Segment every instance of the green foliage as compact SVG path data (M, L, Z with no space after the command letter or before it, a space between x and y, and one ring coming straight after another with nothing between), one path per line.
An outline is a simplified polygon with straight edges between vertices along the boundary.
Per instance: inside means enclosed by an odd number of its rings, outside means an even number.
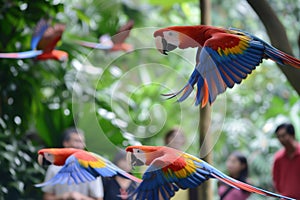
M0 163L1 167L0 194L2 199L41 199L41 191L32 187L43 180L43 169L35 163L37 149L43 146L55 147L60 146L62 130L71 125L75 125L85 130L88 150L95 151L110 158L118 147L122 148L130 144L163 145L163 137L165 132L174 126L180 126L186 134L188 142L186 146L187 151L195 155L199 153L197 141L198 135L198 108L193 106L192 97L180 104L172 100L166 100L161 94L177 91L183 86L194 67L195 50L178 50L166 56L160 55L154 48L152 32L157 28L144 28L150 26L186 25L199 23L199 6L197 1L159 1L153 0L140 2L134 1L100 0L62 2L58 1L13 1L1 0L0 29L2 33L0 40L0 52L29 51L32 31L37 21L43 17L53 19L53 23L58 22L68 24L58 48L69 52L69 62L61 63L53 61L39 62L30 59L18 60L1 59L0 81L0 131ZM298 135L300 134L299 109L299 99L277 67L269 62L265 62L241 84L219 96L213 107L211 130L211 136L216 143L212 148L214 155L215 166L225 171L225 160L231 151L240 150L248 156L250 167L250 178L254 184L272 190L270 169L273 155L280 146L273 133L274 127L283 121L291 121L295 124ZM226 1L212 0L212 24L218 26L243 28L267 40L263 27L246 3L235 0ZM134 45L135 51L128 53L119 52L109 53L98 50L91 50L74 44L74 40L79 39L97 42L100 35L107 34L113 35L128 19L135 19L135 28L126 42ZM300 28L295 27L299 20L298 4L291 0L287 5L271 0L271 4L289 29L288 34L293 45ZM284 20L288 15L291 20Z
M6 132L0 135L0 151L2 156L0 158L1 171L0 190L0 199L38 199L41 197L41 193L40 189L34 187L34 184L40 182L43 177L44 170L37 164L36 159L37 146L33 144L31 140L34 140L35 135L31 134L19 134Z

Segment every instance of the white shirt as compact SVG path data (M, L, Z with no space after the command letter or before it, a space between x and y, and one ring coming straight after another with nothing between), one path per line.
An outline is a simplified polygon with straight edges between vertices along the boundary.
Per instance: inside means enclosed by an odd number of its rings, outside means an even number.
M75 191L87 196L95 198L103 198L104 194L103 193L103 188L102 181L100 177L97 177L97 179L93 181L84 183L68 185L69 184L63 184L49 185L42 188L42 191L45 192L57 195L61 195L67 192ZM53 176L57 174L57 172L63 167L61 166L50 165L48 168L46 175L45 180L46 181L50 180Z

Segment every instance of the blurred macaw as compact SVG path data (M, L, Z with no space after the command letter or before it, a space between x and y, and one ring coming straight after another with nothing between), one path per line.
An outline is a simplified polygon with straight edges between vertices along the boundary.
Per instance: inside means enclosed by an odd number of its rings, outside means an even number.
M196 157L172 148L163 146L130 146L125 149L128 153L127 157L134 166L138 166L145 165L149 166L146 170L143 176L142 181L134 193L137 200L155 200L162 199L166 200L171 198L179 188L184 189L193 188L202 184L202 183L210 178L215 178L237 189L241 189L249 192L267 196L292 200L293 198L287 197L261 189L231 178L207 163Z
M131 20L121 27L120 28L118 32L112 38L108 35L104 35L100 37L99 41L100 43L89 42L85 41L76 41L76 43L86 47L104 50L110 51L108 52L123 51L128 52L133 50L133 46L130 44L125 43L126 38L129 36L130 32L134 25L134 22L135 21Z
M55 164L53 165L63 166L61 170L52 178L49 181L35 185L38 187L42 187L47 185L62 184L77 184L81 183L95 180L97 176L106 177L111 177L117 175L130 179L138 183L141 182L141 179L135 177L119 168L106 159L94 153L78 149L70 148L50 148L46 149L42 149L38 151L38 162L40 165L49 164Z
M275 48L269 44L255 36L241 30L231 28L227 29L204 25L197 26L176 26L160 29L154 32L155 42L157 49L164 54L177 48L183 49L188 48L198 48L196 59L196 66L189 79L187 84L178 92L165 95L172 98L182 93L181 97L177 100L180 102L186 99L193 90L195 84L197 84L196 105L200 104L204 106L209 102L210 104L214 102L218 94L223 93L227 87L232 88L235 83L240 83L244 79L261 63L263 59L270 59L279 64L284 65L289 65L300 69L300 60L293 57Z
M38 60L43 60L52 59L60 61L64 61L68 59L68 53L63 51L57 50L54 49L58 41L60 40L65 29L65 25L61 24L55 24L54 27L49 26L48 22L44 19L41 19L37 24L37 25L33 34L31 42L31 51L20 52L10 53L0 53L0 58L25 59L23 58L35 58Z

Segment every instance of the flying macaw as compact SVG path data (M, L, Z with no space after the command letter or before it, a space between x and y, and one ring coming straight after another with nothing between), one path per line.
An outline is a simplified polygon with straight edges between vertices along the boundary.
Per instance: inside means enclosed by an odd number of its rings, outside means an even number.
M115 34L112 38L108 35L104 35L99 38L100 43L96 43L84 41L76 41L76 43L86 47L104 50L108 50L109 52L122 51L128 52L133 50L133 46L129 44L125 43L126 38L129 36L130 32L134 25L134 21L132 20L131 20L121 27L120 28L116 35Z
M111 177L117 175L130 179L138 183L142 181L141 180L119 168L106 159L94 153L78 149L70 148L50 148L46 149L42 149L38 151L38 163L41 165L48 164L52 164L64 167L52 178L49 181L35 185L38 187L42 187L47 185L64 184L78 184L83 182L87 182L95 180L97 176L106 177Z
M187 84L180 90L176 93L166 94L170 99L182 93L181 97L177 100L180 102L186 99L193 90L195 84L197 84L197 89L195 105L201 104L203 108L209 102L210 104L214 102L217 96L225 91L227 87L232 88L235 83L240 83L244 79L261 63L263 59L270 59L279 64L284 65L289 65L300 69L300 60L293 57L275 48L269 44L255 36L242 30L232 28L227 29L204 25L196 26L174 26L160 29L154 32L155 42L157 49L164 54L177 48L183 49L190 48L198 48L196 59L196 66L189 79Z
M292 200L294 198L291 198L267 191L234 179L226 175L212 166L198 158L188 154L172 148L163 146L130 146L125 149L128 153L127 157L133 166L138 166L145 165L149 166L146 170L143 176L142 181L134 193L137 200L155 200L162 199L166 200L171 198L179 188L184 189L193 188L202 184L202 183L210 178L215 178L237 189L241 189L252 193L279 198Z
M0 53L0 58L24 59L27 58L36 58L36 60L43 60L52 59L60 61L64 61L68 59L68 53L63 51L57 50L54 49L58 41L60 40L65 29L65 25L61 24L55 24L52 28L45 19L41 19L37 24L37 25L34 31L31 42L31 51L20 52L10 53Z

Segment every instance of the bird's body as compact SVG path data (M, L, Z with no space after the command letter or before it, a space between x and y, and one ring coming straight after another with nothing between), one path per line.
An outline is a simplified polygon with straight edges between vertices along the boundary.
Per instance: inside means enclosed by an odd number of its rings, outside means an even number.
M240 83L244 79L265 59L270 59L279 64L284 65L289 65L300 69L300 60L297 59L277 49L259 38L244 31L236 29L226 29L203 25L197 26L177 26L169 27L157 30L154 34L156 46L160 52L164 54L177 48L183 49L188 48L198 48L196 59L196 66L187 84L178 92L166 95L171 98L183 93L178 101L182 101L186 99L193 90L195 84L197 84L196 105L200 104L204 106L208 103L213 103L218 95L224 92L228 87L232 88L236 83Z
M207 163L198 158L191 155L169 147L159 146L128 146L125 151L129 152L128 157L130 158L133 165L149 165L143 176L143 180L135 192L137 200L148 199L146 200L170 199L179 188L184 189L197 187L210 178L215 178L237 189L242 189L250 192L273 197L287 199L291 200L292 198L287 197L261 189L231 178Z
M31 42L31 51L22 52L8 53L0 53L0 58L22 59L29 58L34 58L37 60L45 60L52 59L60 61L64 61L68 59L68 53L60 50L56 50L54 49L60 40L65 29L65 25L61 24L55 24L52 28L45 19L41 19L37 24L37 25L34 31Z
M97 176L107 177L111 177L117 175L130 179L136 182L141 182L141 180L133 176L122 170L116 166L106 159L94 153L78 149L70 148L51 148L47 149L43 149L38 152L39 155L38 160L40 164L46 163L49 164L53 164L59 166L63 166L61 170L51 179L47 182L36 185L36 186L41 187L48 185L61 184L78 184L83 182L87 182L95 180Z

